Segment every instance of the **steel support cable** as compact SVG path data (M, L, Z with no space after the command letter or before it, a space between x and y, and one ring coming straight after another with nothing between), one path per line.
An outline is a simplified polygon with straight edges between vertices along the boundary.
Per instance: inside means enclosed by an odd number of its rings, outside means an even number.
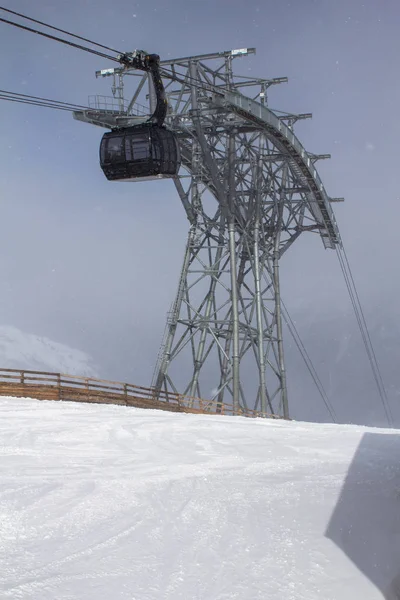
M343 244L336 248L337 254L341 268L343 274L360 331L371 367L386 417L389 425L393 425L393 417L385 387L368 328L358 293L347 256Z
M282 315L297 347L316 386L328 412L334 422L337 423L338 421L336 413L330 400L317 373L312 361L302 341L294 322L291 317L283 301L281 299L282 311Z
M50 108L58 110L62 110L70 112L74 112L75 109L64 106L60 106L48 103L35 101L33 100L31 101L27 99L20 98L14 98L6 96L0 94L0 101L2 100L7 101L42 107Z
M87 52L92 53L120 64L120 59L106 54L66 40L14 22L0 17L0 21L16 27L42 36L53 40ZM124 54L122 52L107 46L100 44L89 39L56 27L6 8L0 6L0 10L7 12L54 30L97 46L109 50L118 54ZM192 86L200 89L213 88L218 92L218 89L216 85L200 82L190 76L185 76L185 80L170 69L162 68L162 74L167 75L169 79L182 83L188 83Z
M0 10L4 11L30 21L41 25L51 29L68 35L77 39L79 39L107 50L109 50L118 54L122 54L122 52L110 47L103 45L81 36L74 34L70 32L48 24L39 20L30 17L12 10L4 7L0 7Z
M203 81L197 79L187 74L185 75L181 74L162 66L161 69L161 74L166 76L170 79L176 81L180 83L186 83L202 89L212 88L216 93L223 94L225 88L221 85L210 83ZM186 79L182 79L183 76Z
M176 81L177 83L186 84L189 86L204 90L208 88L214 88L215 86L198 80L188 75L181 75L176 73L171 70L162 67L160 70L160 75L166 77L172 81ZM221 94L221 87L218 92Z
M81 50L95 54L114 61L120 63L118 58L106 54L69 41L23 25L0 17L0 21L24 30L28 31L71 46ZM107 46L100 44L89 39L59 28L17 12L0 6L0 10L7 12L54 30L97 46L111 51L117 54L124 54L123 52ZM170 76L170 78L183 83L182 79L177 78L175 72L163 68L162 70ZM197 82L196 87L204 89L205 86L210 84L202 84ZM191 80L194 78L190 77L188 78Z
M215 85L200 81L188 75L184 75L178 74L173 71L166 68L162 66L160 69L160 73L161 77L164 77L173 81L203 90L206 89L213 88L216 93L223 94L223 88L218 88Z
M202 90L208 89L212 89L216 94L223 95L224 91L227 91L227 88L225 88L221 85L214 84L199 80L187 74L183 74L177 73L169 69L164 66L160 68L161 75L172 81L176 81L177 83L186 84L189 86L192 86ZM280 112L285 115L289 114L285 111L281 111L269 108L270 111L274 113L276 112ZM235 93L242 94L236 90L235 90Z
M32 95L19 93L0 89L0 94L4 96L8 96L11 98L18 98L30 100L41 101L51 103L53 104L67 107L71 107L71 109L84 109L86 110L90 107L85 107L85 106L72 103L49 99L48 98L38 97Z
M0 17L0 22L8 24L26 31L28 31L58 42L63 43L70 46L99 56L107 59L111 60L120 64L120 62L117 58L96 50L88 48L79 44L74 43L64 39L46 33L8 20Z
M334 422L337 423L338 421L336 413L332 405L310 357L307 351L294 322L291 317L282 299L281 298L282 315L286 324L301 355L312 378L322 399L329 414ZM263 277L268 286L270 284L264 273Z
M389 425L393 424L393 419L387 397L385 388L379 368L378 362L374 350L360 302L351 272L348 271L349 265L347 267L345 261L339 250L338 253L339 262L345 279L347 288L349 292L350 298L364 344L367 355L369 359L375 381Z
M349 294L352 305L363 341L366 352L369 360L373 375L388 422L390 425L392 422L392 417L390 413L390 407L388 407L386 393L376 359L374 355L372 344L370 338L368 342L369 334L365 319L363 320L361 314L349 275L343 258L338 250L338 257L339 261Z
M188 75L183 75L177 74L171 70L162 67L160 71L161 75L173 81L203 90L212 88L218 95L223 95L223 88L219 88L215 85L200 81Z

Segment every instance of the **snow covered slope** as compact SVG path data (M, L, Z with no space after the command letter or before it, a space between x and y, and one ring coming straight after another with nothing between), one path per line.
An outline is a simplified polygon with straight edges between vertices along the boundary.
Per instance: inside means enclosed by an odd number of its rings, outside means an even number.
M359 427L277 422L227 417L183 415L121 407L38 402L34 400L0 398L0 595L2 599L81 600L371 600L399 598L400 548L400 437L397 431L368 429Z
M12 326L0 326L0 366L4 368L25 369L67 373L73 375L98 377L97 369L92 363L92 359L84 352L56 342L44 337L26 333Z

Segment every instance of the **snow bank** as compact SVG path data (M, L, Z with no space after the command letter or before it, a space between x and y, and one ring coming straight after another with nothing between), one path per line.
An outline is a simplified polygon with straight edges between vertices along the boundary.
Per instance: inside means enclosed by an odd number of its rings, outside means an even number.
M185 415L112 406L96 406L0 398L0 595L1 599L80 600L355 600L399 599L400 547L400 439L398 432L349 426L319 425L223 417Z

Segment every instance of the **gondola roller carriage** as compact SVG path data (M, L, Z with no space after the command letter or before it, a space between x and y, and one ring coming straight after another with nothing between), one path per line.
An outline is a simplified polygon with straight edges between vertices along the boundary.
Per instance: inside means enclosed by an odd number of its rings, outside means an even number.
M156 106L154 112L149 118L147 122L125 128L115 129L103 135L100 147L100 165L107 179L114 181L138 181L172 177L178 174L180 166L180 155L178 142L173 132L167 129L164 125L167 109L167 103L165 91L159 69L159 56L154 54L148 54L142 51L135 51L118 56L120 62L130 68L136 68L150 73L152 78L156 95Z

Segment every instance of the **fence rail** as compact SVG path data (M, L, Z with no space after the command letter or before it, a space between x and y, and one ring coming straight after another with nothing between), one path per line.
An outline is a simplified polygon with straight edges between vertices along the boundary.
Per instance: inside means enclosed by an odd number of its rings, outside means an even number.
M56 373L26 370L6 369L0 369L0 396L25 397L31 397L41 400L70 401L105 404L115 404L152 409L159 409L168 411L205 414L238 415L249 417L260 417L281 418L275 415L264 414L254 410L246 409L240 409L235 411L233 405L216 401L186 396L175 393L160 391L127 383Z

